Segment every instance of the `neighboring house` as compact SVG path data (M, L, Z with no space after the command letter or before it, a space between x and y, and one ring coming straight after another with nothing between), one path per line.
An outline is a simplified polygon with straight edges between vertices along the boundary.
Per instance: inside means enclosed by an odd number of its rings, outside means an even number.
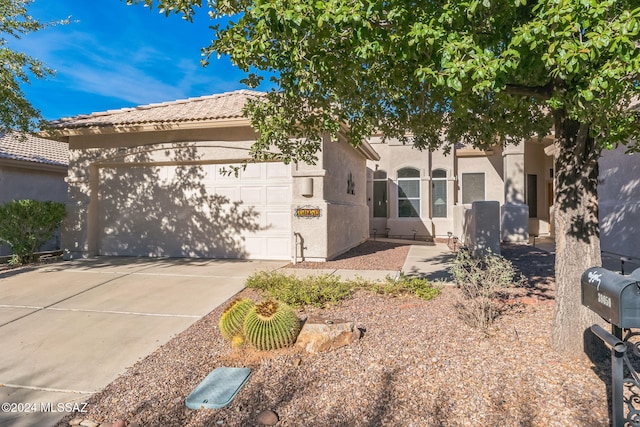
M620 147L610 151L604 151L599 163L599 180L598 197L599 217L601 236L601 248L604 254L616 258L623 256L629 258L633 266L640 264L640 154L625 154L625 147Z
M325 136L317 165L274 162L250 163L237 176L221 174L231 164L238 164L250 158L248 150L257 137L241 110L249 97L260 96L258 92L242 90L234 92L61 119L53 123L63 141L68 142L70 154L68 210L61 241L67 259L99 255L271 259L324 260L334 257L366 240L369 235L366 194L366 161L380 158L367 142L355 148L345 142L337 143Z
M68 165L68 147L65 143L12 132L0 132L0 204L19 199L31 199L43 201L67 202L67 185L65 181ZM59 236L56 241L52 241L41 249L45 250L59 249ZM10 248L6 245L0 245L0 255L10 255Z

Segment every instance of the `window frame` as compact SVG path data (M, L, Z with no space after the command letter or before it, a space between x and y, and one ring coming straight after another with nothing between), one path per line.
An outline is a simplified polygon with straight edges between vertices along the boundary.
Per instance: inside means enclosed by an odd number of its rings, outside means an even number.
M439 168L432 170L431 183L431 206L432 218L448 218L448 184L448 174L446 169ZM436 183L444 185L444 215L442 216L440 215L436 216L435 199L435 187ZM443 172L445 176L435 176L437 172Z
M377 170L374 172L372 196L373 200L373 206L372 218L389 218L388 198L389 189L388 182L388 174L383 170ZM385 196L384 204L385 216L380 216L376 215L376 205L377 201L376 196L376 184L379 184L384 182L385 188L384 196ZM376 178L376 174L380 176L385 175L382 177Z
M465 172L461 173L460 192L460 199L462 204L471 204L475 201L485 201L487 192L486 183L486 172ZM465 202L465 188L464 179L465 175L482 175L483 190L483 194L481 199L477 199L470 202Z
M396 175L396 185L397 189L396 196L396 200L397 204L396 209L398 218L421 218L422 212L421 208L422 192L421 173L419 169L412 167L404 167L397 170ZM400 181L408 182L413 181L418 183L417 197L404 197L400 196ZM408 201L412 207L412 212L416 210L416 205L410 201L417 200L417 216L401 216L400 207L402 201ZM417 176L403 177L399 177L402 171L413 171L417 173Z

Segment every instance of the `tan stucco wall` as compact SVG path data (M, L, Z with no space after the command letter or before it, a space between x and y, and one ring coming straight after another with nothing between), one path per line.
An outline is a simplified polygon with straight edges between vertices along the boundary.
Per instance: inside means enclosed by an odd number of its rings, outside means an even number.
M292 230L303 243L304 249L299 260L320 261L332 258L365 241L368 236L368 208L366 204L366 172L365 157L346 142L334 142L325 136L316 165L299 164L294 167L293 202L292 210L298 207L320 208L321 214L320 218L292 218ZM303 182L310 179L313 181L313 195L309 196L302 195ZM350 172L354 194L347 193Z
M67 173L66 168L54 168L58 170L40 170L37 164L29 165L29 168L19 167L18 162L14 162L15 166L0 165L0 205L13 200L28 199L47 201L66 202L67 198L67 184L65 180ZM52 241L47 243L41 250L53 250L59 248L59 235L56 235ZM0 245L0 256L8 255L11 253L9 245Z
M455 166L453 153L447 156L441 151L430 152L417 150L410 145L403 145L394 138L382 143L382 138L376 136L369 140L372 146L380 155L380 161L367 161L368 171L368 198L370 222L370 235L375 227L377 236L384 236L388 227L390 236L412 237L416 229L417 238L444 237L453 230L453 205L456 199L455 184ZM397 171L407 167L413 168L420 171L421 197L419 218L398 218L397 189ZM447 172L447 201L448 209L446 218L432 218L431 197L431 170L442 169ZM373 218L373 174L374 170L383 170L387 172L388 180L388 218Z
M637 262L640 258L640 154L624 154L624 146L611 151L604 151L599 162L599 183L598 194L599 216L601 235L601 249L609 253L631 257Z
M527 141L525 147L525 176L531 174L537 175L537 218L529 218L529 232L536 235L547 234L550 232L550 218L548 198L549 196L549 184L553 184L553 178L549 172L553 167L553 158L544 154L544 146L541 142Z

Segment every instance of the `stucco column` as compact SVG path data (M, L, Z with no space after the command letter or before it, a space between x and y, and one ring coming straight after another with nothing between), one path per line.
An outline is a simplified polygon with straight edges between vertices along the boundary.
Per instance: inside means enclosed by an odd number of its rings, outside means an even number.
M527 242L529 237L528 230L528 207L525 203L525 142L523 141L516 145L508 145L504 147L503 154L503 174L505 202L501 210L502 224L502 240L506 242Z

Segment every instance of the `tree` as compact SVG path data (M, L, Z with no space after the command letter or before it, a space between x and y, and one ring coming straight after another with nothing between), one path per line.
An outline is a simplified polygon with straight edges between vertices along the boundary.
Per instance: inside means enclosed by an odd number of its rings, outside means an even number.
M356 145L375 130L411 143L418 149L450 149L457 142L469 143L479 148L522 141L526 138L546 135L553 128L556 149L555 166L556 287L557 292L551 340L553 347L569 354L583 354L583 332L598 319L580 304L580 277L585 268L601 264L597 207L597 166L601 151L626 143L630 151L640 149L629 138L638 138L638 112L632 105L640 93L640 9L636 0L383 0L208 0L204 7L201 0L127 0L191 18L198 8L206 8L212 18L225 18L212 27L216 35L206 54L228 55L235 64L249 74L245 82L253 87L261 82L260 72L272 73L276 88L263 99L253 100L246 109L260 135L252 151L257 158L278 157L284 160L313 161L321 132L336 134L344 122L350 143Z
M12 50L7 39L20 39L23 35L43 29L51 25L66 23L68 21L41 23L28 14L27 8L34 0L0 0L0 79L3 83L0 87L0 128L7 130L19 130L25 132L32 132L45 124L39 112L26 98L20 84L29 84L30 76L42 78L53 75L53 71L45 66L42 62L22 52Z

